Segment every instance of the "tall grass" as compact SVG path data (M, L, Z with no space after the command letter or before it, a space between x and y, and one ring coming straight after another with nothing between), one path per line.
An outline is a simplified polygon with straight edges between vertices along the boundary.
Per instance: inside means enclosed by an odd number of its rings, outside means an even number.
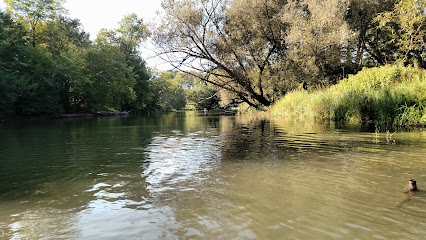
M302 120L309 119L319 120L320 119L331 119L339 121L349 121L353 122L372 121L382 124L405 125L426 125L426 71L415 67L405 67L397 65L388 65L383 67L364 69L357 74L349 76L338 84L325 89L321 89L310 92L302 90L294 91L288 94L270 108L270 114L277 116L284 116L290 118Z

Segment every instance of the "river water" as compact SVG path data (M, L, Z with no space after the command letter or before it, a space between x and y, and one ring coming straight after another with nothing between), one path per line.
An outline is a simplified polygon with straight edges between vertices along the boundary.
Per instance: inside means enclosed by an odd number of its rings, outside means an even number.
M0 239L426 239L426 129L393 130L387 135L385 130L367 126L340 126L333 123L293 123L278 119L262 119L243 117L204 115L198 111L146 117L108 118L40 121L12 123L0 122ZM403 191L410 178L416 179L421 191L410 194Z

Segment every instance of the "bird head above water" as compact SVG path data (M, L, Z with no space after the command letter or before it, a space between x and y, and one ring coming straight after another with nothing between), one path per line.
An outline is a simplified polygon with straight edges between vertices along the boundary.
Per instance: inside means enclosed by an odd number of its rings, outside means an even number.
M409 182L408 190L411 191L418 191L417 184L416 186L416 181L414 179L410 179Z

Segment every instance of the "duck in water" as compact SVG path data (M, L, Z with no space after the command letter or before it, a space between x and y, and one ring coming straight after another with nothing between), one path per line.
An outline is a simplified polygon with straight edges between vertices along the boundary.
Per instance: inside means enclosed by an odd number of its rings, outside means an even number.
M414 179L410 179L409 182L408 186L405 189L405 193L409 193L408 194L405 199L398 204L397 203L397 207L402 207L403 205L411 200L413 196L413 192L419 191L419 189L417 187L416 181Z
M414 179L410 179L409 182L409 186L408 184L407 191L409 192L418 191L419 189L417 188L416 181Z

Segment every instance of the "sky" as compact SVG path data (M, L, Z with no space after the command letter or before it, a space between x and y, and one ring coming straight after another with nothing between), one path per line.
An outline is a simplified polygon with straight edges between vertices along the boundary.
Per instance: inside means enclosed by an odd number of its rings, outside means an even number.
M114 29L118 27L118 22L122 19L125 14L136 13L139 18L143 18L145 23L155 22L156 16L156 12L161 10L161 0L79 0L67 0L64 6L68 11L68 15L72 18L80 19L81 22L85 31L90 33L91 39L95 39L98 32L101 28ZM169 66L165 66L159 59L152 57L155 55L152 51L152 45L146 42L145 45L141 50L143 58L147 61L148 65L152 67L156 66L160 69L169 68ZM5 5L3 0L0 0L0 8L5 10Z

